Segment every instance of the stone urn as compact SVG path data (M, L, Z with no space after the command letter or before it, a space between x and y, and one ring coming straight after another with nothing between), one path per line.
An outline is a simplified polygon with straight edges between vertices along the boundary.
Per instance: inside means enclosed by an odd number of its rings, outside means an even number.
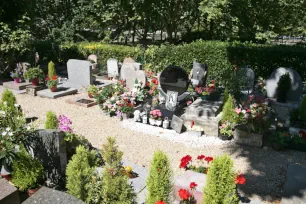
M235 128L234 142L237 144L242 145L259 148L261 148L263 144L263 134L257 133L249 132L245 124L241 125L237 125Z

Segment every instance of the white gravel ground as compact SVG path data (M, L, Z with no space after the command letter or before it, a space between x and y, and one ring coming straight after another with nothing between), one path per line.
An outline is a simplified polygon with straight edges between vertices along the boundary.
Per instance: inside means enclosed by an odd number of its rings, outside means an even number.
M105 142L107 136L116 136L119 147L124 153L124 158L127 160L143 166L149 166L153 153L157 150L161 150L167 153L171 161L172 167L176 176L184 172L178 168L181 158L187 154L195 157L200 154L208 155L214 157L225 153L230 155L234 161L236 171L246 175L247 184L243 186L239 186L239 192L251 198L256 198L264 200L276 200L280 198L285 178L286 169L289 163L298 163L306 165L306 153L292 151L276 152L269 148L258 149L240 146L230 143L224 143L208 137L190 139L183 135L177 135L169 130L169 132L162 129L155 129L151 131L152 127L149 126L137 128L142 124L135 124L129 121L122 122L116 118L111 118L102 114L98 107L86 108L80 107L66 103L65 100L76 96L69 96L57 99L56 100L36 97L24 94L19 94L16 99L22 107L27 117L37 117L41 128L43 126L46 112L50 110L59 114L63 114L72 119L74 131L85 136L94 146L98 147ZM2 85L0 87L0 94L3 90ZM175 139L170 138L175 136Z

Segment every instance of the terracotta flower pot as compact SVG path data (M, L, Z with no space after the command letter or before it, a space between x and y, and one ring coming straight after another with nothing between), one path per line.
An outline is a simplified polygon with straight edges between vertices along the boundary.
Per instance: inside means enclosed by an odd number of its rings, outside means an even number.
M31 80L32 85L34 86L38 86L39 84L39 79L37 78L35 78Z
M54 86L50 88L51 93L52 92L56 92L57 88L57 86Z
M21 79L19 78L14 78L14 82L16 83L20 83L21 81Z
M41 187L39 187L35 189L31 189L27 190L28 196L31 196L37 192Z

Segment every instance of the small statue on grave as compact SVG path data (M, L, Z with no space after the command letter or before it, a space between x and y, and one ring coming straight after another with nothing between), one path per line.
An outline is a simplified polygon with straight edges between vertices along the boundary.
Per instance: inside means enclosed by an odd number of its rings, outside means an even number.
M140 122L141 120L140 114L141 114L139 110L135 110L134 113L134 121L136 122Z

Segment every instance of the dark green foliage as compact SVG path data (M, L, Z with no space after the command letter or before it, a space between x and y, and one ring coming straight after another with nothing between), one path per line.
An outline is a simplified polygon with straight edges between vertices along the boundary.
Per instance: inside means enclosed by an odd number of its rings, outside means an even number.
M1 105L3 105L3 102L7 101L6 102L8 107L10 108L14 108L14 106L16 103L16 98L12 92L10 90L6 89L5 90L2 94Z
M236 185L234 182L235 177L235 173L233 169L233 162L228 155L224 155L214 159L210 166L208 171L206 185L204 188L204 204L227 204L232 203L230 204L238 203L238 198L236 194Z
M48 76L51 80L53 76L56 76L56 72L55 65L51 60L48 64Z
M131 204L135 203L135 194L132 185L129 184L127 176L123 174L122 169L122 164L121 162L123 153L118 150L118 146L116 144L115 138L109 137L107 139L107 144L103 146L102 155L106 163L102 178L102 193L101 191L103 202L105 204Z
M152 159L151 164L147 181L148 196L146 202L146 203L151 204L155 204L156 202L161 200L167 203L171 203L169 197L172 190L172 172L169 159L166 154L160 151L158 151L154 153L153 161Z
M222 112L222 117L221 121L223 122L227 121L231 123L234 123L235 121L235 114L236 114L234 110L235 107L234 102L234 101L231 95L229 95L227 100L223 107Z
M46 117L45 128L46 129L58 129L58 125L59 123L56 113L52 112L53 111L48 111Z
M304 96L300 107L299 110L299 116L301 120L305 123L306 123L306 96Z
M82 146L79 146L76 151L76 153L72 158L68 164L66 170L67 181L66 184L67 192L72 195L84 201L88 200L88 195L90 183L92 182L92 177L95 176L95 172L98 165L98 160L96 156L96 152L94 151L89 151Z
M279 93L286 93L290 90L291 86L291 79L289 73L285 73L287 74L282 75L279 80L278 82L277 91Z
M12 176L13 177L12 182L16 186L22 191L24 191L30 189L34 189L38 187L41 182L42 177L43 179L44 170L42 165L40 161L31 157L30 155L24 153L20 153L19 155L18 153L18 159L15 159L12 166L13 169Z

